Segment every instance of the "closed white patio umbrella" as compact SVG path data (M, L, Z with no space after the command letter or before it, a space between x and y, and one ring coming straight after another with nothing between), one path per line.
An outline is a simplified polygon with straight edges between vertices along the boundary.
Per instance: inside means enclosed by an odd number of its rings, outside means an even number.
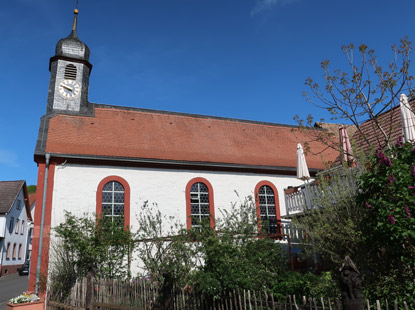
M402 131L404 138L406 142L415 142L415 115L411 110L409 105L407 96L405 94L401 94L400 99L401 120L402 124Z
M310 176L308 168L305 157L304 151L302 146L301 143L298 143L297 148L297 179L304 180L302 181L309 180L310 178Z

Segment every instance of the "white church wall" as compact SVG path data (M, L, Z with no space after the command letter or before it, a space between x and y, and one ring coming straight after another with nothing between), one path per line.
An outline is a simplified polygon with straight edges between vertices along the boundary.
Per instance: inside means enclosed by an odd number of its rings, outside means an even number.
M197 177L206 178L213 186L215 210L222 209L229 209L232 203L238 202L245 197L254 195L254 188L261 181L265 180L274 184L278 191L280 209L281 215L286 215L284 193L283 189L290 186L302 185L302 181L298 180L293 176L224 172L217 172L197 171L115 167L71 165L66 164L56 166L55 173L53 199L53 208L52 227L63 221L64 210L70 211L75 214L92 213L96 212L96 194L98 185L104 178L112 175L124 178L128 183L131 189L130 220L133 230L136 223L136 216L144 202L157 203L163 214L175 217L185 224L186 220L186 207L185 188L190 180ZM220 212L216 212L217 217Z
M185 228L186 222L186 203L185 190L189 181L197 177L205 178L209 181L213 189L215 213L217 219L220 215L219 209L230 209L232 203L239 203L249 196L254 196L255 186L260 182L265 180L274 184L278 191L280 211L281 215L286 215L284 193L284 188L298 185L303 183L292 176L243 173L156 169L100 166L93 166L65 164L56 166L55 170L52 212L52 227L57 225L64 220L64 210L79 216L87 213L92 216L96 211L96 194L99 183L108 176L118 176L126 180L130 187L130 226L134 232L137 228L137 217L144 202L157 203L160 211L167 216L174 216Z

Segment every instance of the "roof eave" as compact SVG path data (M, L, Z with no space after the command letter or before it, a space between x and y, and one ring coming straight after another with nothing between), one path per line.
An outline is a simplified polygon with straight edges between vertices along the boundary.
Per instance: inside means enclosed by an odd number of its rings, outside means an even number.
M107 156L71 154L49 153L51 156L51 161L53 158L65 160L69 159L93 161L99 160L111 162L117 162L152 165L166 165L179 167L182 166L191 166L209 169L215 168L230 169L241 169L274 171L275 173L280 172L287 172L293 175L296 171L296 167L276 166L271 166L253 165L229 163L209 162L180 161L176 160L170 160L146 158L115 157ZM44 152L35 152L35 161L38 163L44 162L45 154ZM309 170L310 174L314 175L323 169L310 168Z

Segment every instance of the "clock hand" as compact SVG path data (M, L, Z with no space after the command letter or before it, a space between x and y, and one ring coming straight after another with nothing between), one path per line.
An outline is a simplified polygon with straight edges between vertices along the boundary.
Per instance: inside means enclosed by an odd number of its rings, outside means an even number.
M73 92L73 88L70 87L65 85L62 85L62 87L67 89L71 91L72 92Z

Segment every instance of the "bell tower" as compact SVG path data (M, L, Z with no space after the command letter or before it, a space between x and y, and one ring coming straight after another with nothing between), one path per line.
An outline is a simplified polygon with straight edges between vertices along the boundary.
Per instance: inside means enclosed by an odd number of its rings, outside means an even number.
M89 62L90 51L87 45L79 40L77 33L77 23L78 9L75 9L72 30L69 36L58 41L55 54L50 60L49 69L51 73L48 93L47 106L47 114L54 113L81 114L88 113L91 108L88 99L89 78L92 66Z

